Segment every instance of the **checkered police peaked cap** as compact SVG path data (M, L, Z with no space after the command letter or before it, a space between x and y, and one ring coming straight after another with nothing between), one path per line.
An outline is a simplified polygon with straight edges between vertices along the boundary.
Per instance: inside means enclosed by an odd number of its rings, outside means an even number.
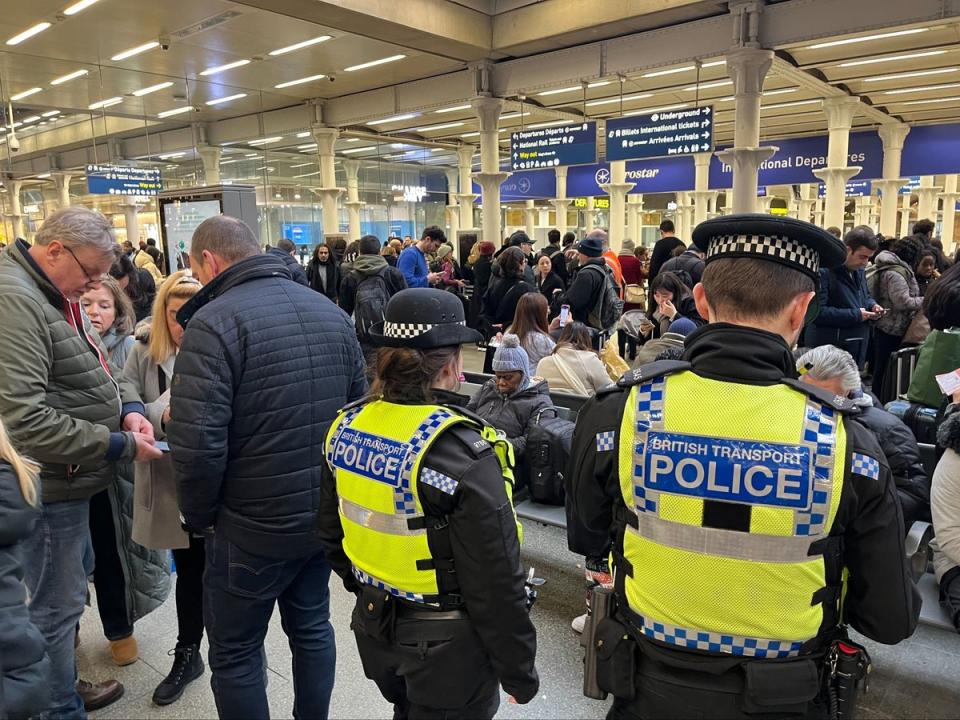
M797 219L760 214L738 214L715 218L702 223L693 230L692 239L697 248L706 253L706 263L721 258L752 258L776 262L805 273L817 281L820 267L831 268L839 267L846 260L846 248L840 240L819 227Z
M427 349L479 342L483 339L480 333L467 327L462 303L456 295L437 289L413 288L397 292L387 303L384 320L371 328L370 337L376 345L387 347L406 347L420 349Z

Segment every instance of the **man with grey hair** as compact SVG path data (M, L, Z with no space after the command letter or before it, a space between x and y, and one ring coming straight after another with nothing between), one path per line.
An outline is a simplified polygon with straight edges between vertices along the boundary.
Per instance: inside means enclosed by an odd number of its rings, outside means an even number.
M18 450L41 464L42 507L36 531L24 544L24 573L31 599L30 616L45 638L51 662L50 686L53 701L46 715L85 718L83 698L77 693L74 648L75 628L83 612L87 591L85 557L90 555L89 499L112 483L115 461L151 460L162 456L154 446L152 426L134 389L123 380L121 370L110 365L106 349L77 302L86 290L97 288L116 257L117 248L109 221L102 215L79 206L54 212L39 229L32 247L20 239L0 253L0 317L8 320L0 334L0 414ZM124 690L115 680L103 686L83 685L84 697L92 707L101 707L118 698Z
M194 273L206 286L183 307L177 317L185 330L172 381L171 420L167 428L182 514L191 531L205 534L204 623L209 637L212 685L220 717L268 718L262 645L275 604L279 606L292 651L296 717L326 717L334 678L335 646L329 619L329 565L322 551L316 520L324 458L322 441L340 408L366 395L365 365L352 322L326 296L293 282L282 259L260 253L258 240L242 221L220 215L203 221L193 234L190 260Z

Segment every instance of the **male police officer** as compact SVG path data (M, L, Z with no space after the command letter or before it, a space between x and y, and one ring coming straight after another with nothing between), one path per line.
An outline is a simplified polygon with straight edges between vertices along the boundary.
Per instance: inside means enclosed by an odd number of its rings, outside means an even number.
M616 697L609 717L770 717L788 713L821 718L827 715L825 658L846 622L875 641L894 644L914 632L920 602L906 566L901 513L889 469L874 436L853 419L854 408L844 400L798 383L790 350L799 335L821 265L836 268L846 259L842 243L807 222L744 214L709 220L694 230L693 241L706 255L706 271L693 292L698 310L711 323L687 337L684 360L653 363L625 375L616 388L599 393L579 415L571 456L576 458L567 500L569 547L593 559L612 549L617 609L615 617L595 621L599 686Z

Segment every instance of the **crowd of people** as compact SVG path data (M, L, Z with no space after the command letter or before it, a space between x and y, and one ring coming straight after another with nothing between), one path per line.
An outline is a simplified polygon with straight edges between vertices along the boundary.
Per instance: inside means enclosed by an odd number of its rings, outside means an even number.
M437 710L492 718L501 685L520 704L537 694L536 641L510 497L525 484L528 438L557 391L592 398L567 444L574 483L597 478L567 506L568 518L595 502L610 511L598 493L615 474L606 458L627 400L652 362L669 374L702 364L706 378L758 359L725 358L712 339L721 330L789 377L859 418L848 438L890 475L906 530L915 521L933 521L939 542L934 562L953 620L960 629L960 422L934 377L960 367L960 272L932 237L933 223L919 221L911 237L889 240L857 226L831 247L820 229L797 229L826 259L797 278L754 282L736 274L721 280L706 230L688 246L667 219L652 250L627 240L615 252L601 228L580 237L551 230L542 249L522 230L501 244L475 240L462 263L440 227L427 227L418 240L365 236L350 244L318 245L304 268L289 239L264 252L249 227L223 215L202 222L192 237L189 269L172 272L155 241L117 246L106 218L83 208L67 208L48 217L31 244L19 240L0 253L0 315L19 319L0 336L0 609L0 678L7 717L78 717L114 702L124 691L116 680L93 684L77 677L75 647L90 578L111 658L121 667L139 659L135 623L167 600L174 565L177 632L170 671L151 696L157 705L173 704L206 670L199 646L206 632L214 697L221 717L268 717L263 641L275 605L290 641L297 717L327 717L337 656L328 612L331 571L359 598L352 623L366 672L401 717ZM912 344L920 349L907 400L939 411L937 436L944 454L931 483L909 420L883 408L896 394L888 369L890 354ZM571 548L585 556L588 582L610 585L608 526L587 526L571 519ZM743 317L769 317L758 292L783 293L794 287L806 300L781 303L776 337L735 327ZM471 397L460 394L464 347L488 351L492 374ZM704 504L704 527L734 529L744 518ZM699 392L669 380L675 394ZM436 678L454 678L439 697Z

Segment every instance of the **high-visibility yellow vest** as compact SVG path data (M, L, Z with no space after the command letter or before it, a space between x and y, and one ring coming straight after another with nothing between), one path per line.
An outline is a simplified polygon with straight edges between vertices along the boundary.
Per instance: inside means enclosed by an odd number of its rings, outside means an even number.
M343 547L353 566L353 572L359 582L375 586L409 601L434 604L442 600L438 585L436 559L432 557L426 527L444 523L443 518L426 518L417 489L417 479L453 496L458 481L430 468L421 468L422 460L432 445L446 429L461 423L469 423L493 446L505 475L509 498L512 494L512 450L509 444L496 436L495 431L450 408L434 405L400 405L376 400L345 408L331 427L326 439L326 457L336 479L340 519L344 534Z
M820 635L825 616L824 602L833 603L825 615L835 620L839 589L826 593L826 561L821 553L837 512L843 482L846 438L839 412L785 385L751 386L708 379L687 371L634 386L630 391L620 428L619 456L620 484L628 519L624 532L617 582L637 627L646 637L680 647L760 658L790 657L799 654L804 644Z

